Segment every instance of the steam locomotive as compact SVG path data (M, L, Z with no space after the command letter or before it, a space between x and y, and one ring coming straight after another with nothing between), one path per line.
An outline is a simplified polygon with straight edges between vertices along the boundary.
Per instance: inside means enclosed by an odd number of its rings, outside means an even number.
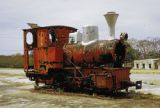
M136 86L137 89L140 89L142 85L142 81L131 82L129 77L130 73L130 67L124 67L125 58L128 46L127 42L128 36L127 34L121 34L120 39L106 40L94 40L85 45L81 42L75 42L72 38L70 42L69 34L77 32L77 29L72 27L66 26L57 26L35 27L28 29L23 29L24 35L24 70L28 78L32 81L34 81L37 86L41 83L51 86L55 88L59 88L65 90L84 91L89 91L93 92L100 91L111 92L120 90L127 89L132 86ZM33 42L28 42L29 35L32 38Z

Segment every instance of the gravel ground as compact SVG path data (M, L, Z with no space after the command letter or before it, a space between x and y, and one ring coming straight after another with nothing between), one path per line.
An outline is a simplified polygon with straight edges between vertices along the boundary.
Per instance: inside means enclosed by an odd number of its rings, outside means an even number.
M142 88L143 89L137 90L135 91L143 93L148 94L160 95L160 74L131 74L131 76L130 76L132 81L142 80L143 83Z
M34 107L41 108L47 108L51 107L54 108L107 108L155 108L159 108L160 104L160 96L156 95L146 94L135 93L131 92L128 96L122 97L123 96L117 97L111 97L109 96L101 98L97 98L96 96L78 95L65 95L64 93L60 94L37 92L34 90L32 82L29 81L24 75L23 71L16 73L15 70L7 70L9 71L5 70L6 71L0 70L0 108L36 108ZM153 87L151 88L153 89L157 87L157 86ZM149 86L145 87L146 88Z

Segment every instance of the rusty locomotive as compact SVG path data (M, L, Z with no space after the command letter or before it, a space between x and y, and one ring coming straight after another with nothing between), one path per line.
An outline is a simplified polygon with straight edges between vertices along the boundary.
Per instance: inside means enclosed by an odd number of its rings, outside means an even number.
M59 88L68 91L66 90L84 91L82 90L95 92L98 91L105 91L105 92L122 90L127 89L132 86L136 86L137 89L141 88L141 81L133 82L130 81L130 67L126 67L123 65L124 63L127 50L127 46L126 41L128 37L127 34L123 35L120 39L106 40L97 40L87 45L84 45L79 42L75 43L73 42L69 42L69 34L77 31L77 29L72 27L66 26L49 26L45 27L37 27L28 29L24 29L24 70L27 76L31 81L35 81L35 84L38 85L42 83L46 85L49 85L55 88ZM33 42L29 43L28 44L27 39L29 34L32 36Z

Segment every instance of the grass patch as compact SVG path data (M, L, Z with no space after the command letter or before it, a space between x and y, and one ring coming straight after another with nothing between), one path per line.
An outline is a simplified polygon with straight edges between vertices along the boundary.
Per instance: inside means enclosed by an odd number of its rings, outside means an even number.
M23 70L23 68L4 68L0 67L0 70Z
M153 80L151 81L147 81L143 82L144 84L155 85L160 85L160 80Z
M148 70L136 69L132 69L130 72L133 74L160 74L160 70Z
M25 74L17 74L5 73L0 73L0 76L25 76Z
M134 91L136 90L130 90L129 93L133 93L132 94L137 92Z
M130 90L129 95L129 96L133 98L134 99L152 99L150 100L155 99L160 99L160 96L151 94L151 93L146 94L138 92L131 92Z

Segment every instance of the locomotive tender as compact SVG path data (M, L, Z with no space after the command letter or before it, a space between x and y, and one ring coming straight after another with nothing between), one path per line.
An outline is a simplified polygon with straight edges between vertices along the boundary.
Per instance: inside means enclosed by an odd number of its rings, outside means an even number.
M131 82L129 77L130 73L130 67L124 67L124 63L128 45L126 42L128 35L123 33L119 39L107 40L95 40L87 44L83 44L80 42L74 42L73 40L69 43L69 34L77 31L77 29L72 27L66 26L48 26L46 27L36 27L28 29L24 29L24 70L27 76L31 81L35 81L36 85L40 83L44 83L46 85L50 85L54 87L54 88L58 88L66 90L72 90L81 91L86 90L95 92L98 91L106 91L104 92L112 91L116 91L120 90L127 89L132 86L136 86L137 90L141 88L142 82L140 81L135 82ZM30 44L27 40L30 35L33 40Z

